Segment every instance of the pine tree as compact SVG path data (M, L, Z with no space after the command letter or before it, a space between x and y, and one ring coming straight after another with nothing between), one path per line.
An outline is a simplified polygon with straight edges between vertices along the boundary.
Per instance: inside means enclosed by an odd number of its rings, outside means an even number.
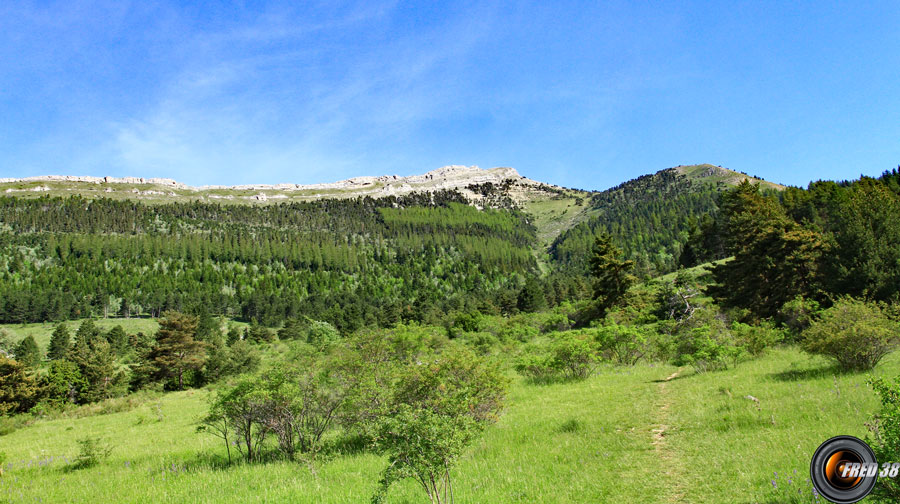
M777 200L760 194L758 186L744 181L736 188L722 195L722 214L727 231L726 242L735 259L716 266L712 273L717 283L706 290L723 306L748 309L753 317L772 317L788 301L798 296L808 297L817 295L820 287L821 257L828 247L819 232L802 227L789 219Z
M184 375L187 371L198 370L202 367L206 359L205 343L193 339L199 322L197 318L177 312L171 311L164 313L160 322L160 328L156 336L156 343L150 353L149 359L156 371L155 378L159 380L177 379L177 386L179 390L184 389Z
M75 338L75 346L79 346L88 345L101 336L101 332L99 328L97 328L92 319L85 319L82 323L76 333Z
M128 337L124 329L120 324L107 331L106 338L117 355L123 355L127 349L128 343Z
M593 295L600 317L605 316L606 312L618 303L637 278L630 273L634 266L633 261L621 259L622 251L613 244L610 234L603 233L596 237L590 263L591 272L594 279L594 291Z
M0 353L0 415L23 412L27 411L33 405L39 394L39 390L35 381L23 364Z
M48 358L51 360L57 360L64 359L68 353L71 345L71 341L69 331L67 327L64 323L60 323L54 330L51 336L48 351Z
M527 312L534 312L539 310L545 308L547 304L543 288L540 281L534 277L529 277L526 281L525 285L519 293L517 300L517 306L520 311Z
M118 396L124 393L124 375L117 369L115 352L105 338L97 337L88 343L76 345L70 353L69 359L77 365L83 381L77 395L80 401L86 403L93 402Z
M78 402L78 398L79 391L86 389L88 385L86 381L82 378L79 367L73 362L62 359L58 359L51 362L47 373L42 380L41 387L46 398L50 403L58 405L67 404L74 404Z
M41 358L41 352L33 336L29 335L19 342L14 351L16 359L21 363L31 368L35 368L39 365Z

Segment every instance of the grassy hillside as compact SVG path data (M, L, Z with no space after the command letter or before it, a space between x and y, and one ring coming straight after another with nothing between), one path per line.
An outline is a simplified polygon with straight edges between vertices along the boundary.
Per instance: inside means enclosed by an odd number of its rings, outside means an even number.
M864 435L864 423L878 406L862 374L838 374L827 364L787 347L731 370L697 375L687 368L644 364L631 368L605 367L587 381L538 385L516 378L503 416L463 458L454 473L457 503L703 502L813 502L805 483L809 458L818 444L836 433ZM313 463L223 464L224 451L219 440L195 432L196 420L204 413L209 392L200 390L146 397L141 405L129 411L91 417L43 420L3 437L3 449L9 457L0 484L0 496L10 502L297 502L348 503L366 502L373 492L385 460L367 453L328 454ZM76 438L99 435L114 447L110 458L95 468L72 470L69 464L78 453ZM409 481L392 489L389 502L421 502L425 495ZM900 358L893 354L874 373L889 376L900 373ZM777 489L771 485L777 471Z
M58 324L50 322L42 323L16 324L0 324L0 332L7 334L11 341L17 342L30 335L34 338L42 352L46 352L52 333ZM148 335L156 332L159 326L157 319L147 318L103 318L94 320L94 324L100 329L105 332L120 324L127 334L134 334L141 332ZM70 334L74 334L83 320L74 320L65 322Z

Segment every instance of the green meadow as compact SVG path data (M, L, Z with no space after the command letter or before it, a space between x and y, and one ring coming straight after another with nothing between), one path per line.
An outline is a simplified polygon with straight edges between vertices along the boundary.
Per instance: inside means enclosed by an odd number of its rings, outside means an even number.
M877 409L877 399L864 382L869 374L840 373L826 361L788 347L770 350L765 356L723 371L696 374L692 368L643 363L632 367L604 365L586 380L536 385L514 374L502 416L465 454L453 473L457 503L711 502L739 503L815 502L806 481L811 454L822 441L837 434L866 435L865 423ZM8 457L0 484L0 502L275 502L346 503L368 502L387 460L366 451L332 445L315 460L228 464L221 440L196 432L197 422L208 408L209 388L165 394L148 393L129 398L129 405L108 403L111 413L38 419L0 439L0 448ZM79 451L77 438L100 437L113 448L109 457L93 468L76 469L73 462ZM388 502L409 503L428 501L421 489L409 480L392 487ZM890 376L900 374L900 357L891 354L872 374Z

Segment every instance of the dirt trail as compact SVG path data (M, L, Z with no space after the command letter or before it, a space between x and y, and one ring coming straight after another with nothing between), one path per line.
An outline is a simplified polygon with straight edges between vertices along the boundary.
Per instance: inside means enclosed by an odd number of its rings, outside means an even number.
M664 467L663 472L665 478L669 483L667 492L665 496L665 502L674 503L684 502L684 494L682 486L683 467L675 452L668 446L666 438L670 430L668 412L671 405L668 390L669 382L679 376L679 370L658 383L658 393L656 421L656 427L651 429L652 437L652 444Z

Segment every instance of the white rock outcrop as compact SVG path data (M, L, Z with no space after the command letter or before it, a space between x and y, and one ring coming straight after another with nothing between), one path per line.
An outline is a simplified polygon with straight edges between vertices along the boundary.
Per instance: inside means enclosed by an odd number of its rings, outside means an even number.
M372 176L360 176L337 182L304 185L287 183L270 185L256 184L230 186L214 185L192 187L171 179L130 177L101 177L53 175L19 178L0 178L0 184L28 182L59 182L104 185L104 192L112 192L118 184L153 186L143 190L135 188L123 189L138 195L156 195L177 196L176 190L195 192L217 190L252 191L257 194L243 197L254 201L268 201L272 199L286 199L290 193L308 193L295 195L301 198L311 198L368 195L376 196L391 195L400 195L415 191L459 190L468 196L474 195L465 188L473 184L493 183L498 184L510 179L520 186L538 187L545 184L522 177L514 168L504 167L485 169L474 166L450 165L422 174L403 177L396 175ZM233 199L230 195L208 195L213 199ZM42 186L28 190L45 192L49 187ZM25 189L9 188L6 192L21 191Z

